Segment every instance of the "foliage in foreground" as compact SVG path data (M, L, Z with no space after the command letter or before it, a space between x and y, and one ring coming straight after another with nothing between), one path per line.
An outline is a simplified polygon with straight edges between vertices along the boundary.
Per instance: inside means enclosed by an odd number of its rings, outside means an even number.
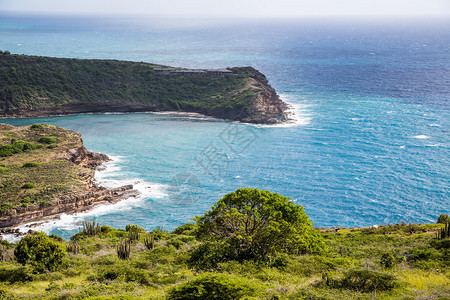
M195 218L199 226L198 234L206 243L195 252L193 256L213 253L218 260L235 260L242 261L248 259L266 260L280 253L317 253L325 250L326 246L318 231L312 227L312 223L306 215L302 206L294 204L289 198L267 191L262 191L258 189L242 188L224 196L207 212L201 217Z
M170 290L166 299L175 300L216 300L227 300L240 299L246 296L256 296L258 288L258 286L243 278L236 277L232 277L228 275L222 274L205 273L205 274L177 286Z
M326 229L318 230L318 234L326 245L328 251L308 254L293 252L282 252L269 259L215 260L214 273L203 273L196 268L190 267L190 261L195 260L195 249L206 247L222 247L210 240L199 240L200 224L192 223L184 224L170 233L159 228L149 232L137 225L130 225L125 229L115 229L108 226L99 226L92 220L93 235L83 231L75 235L67 243L54 235L47 237L41 233L33 233L16 245L0 240L2 261L0 265L0 298L13 299L240 299L412 299L448 299L450 295L450 239L435 239L435 232L444 226L440 224L415 225L416 231L410 231L411 225L403 224L381 226L375 231L356 228L337 231ZM12 251L29 253L33 243L27 243L27 248L22 245L31 238L42 240L44 244L49 242L66 246L69 251L66 262L55 268L49 267L37 273L33 260L28 260L23 266L19 257L12 262L7 255ZM126 240L131 250L126 257L118 257L117 245ZM153 246L148 248L145 244L149 236L154 236ZM203 256L203 262L207 264L215 257ZM221 254L212 248L208 253L212 256ZM53 253L48 247L39 253Z
M27 264L31 264L36 272L42 272L46 270L54 271L60 268L67 256L67 252L65 248L62 244L51 239L43 232L32 232L32 233L23 238L17 245L15 249L14 254L18 262L24 265Z

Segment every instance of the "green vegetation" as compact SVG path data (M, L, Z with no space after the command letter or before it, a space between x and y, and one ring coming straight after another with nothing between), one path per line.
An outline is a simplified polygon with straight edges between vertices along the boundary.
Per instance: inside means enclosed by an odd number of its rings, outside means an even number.
M58 139L56 137L50 136L43 136L45 137L41 137L38 141L39 143L48 144L53 144L58 142Z
M11 139L10 144L4 144L0 145L0 157L5 157L14 155L14 154L28 151L33 150L37 148L37 146L35 143L23 141L24 140L19 140Z
M56 236L47 237L42 233L33 233L16 245L1 240L0 257L5 257L0 267L0 289L2 297L10 299L331 299L448 299L450 295L450 238L436 239L434 234L445 226L441 224L398 224L378 227L376 232L363 228L343 229L337 232L330 229L317 230L307 226L306 236L314 235L325 250L306 253L302 251L291 251L292 247L282 248L268 254L266 258L248 256L235 260L226 259L216 262L214 272L204 272L190 265L198 249L206 245L220 248L218 241L228 242L228 235L223 238L212 238L205 231L206 217L215 225L211 229L216 231L218 219L210 216L220 207L220 215L229 217L231 212L241 220L247 219L236 212L245 199L258 199L273 203L269 216L279 218L272 211L275 207L288 208L298 212L305 225L310 223L302 208L296 206L285 197L265 191L240 189L223 198L208 212L195 223L187 223L170 232L157 229L147 232L140 226L132 224L123 229L115 229L108 226L101 226L94 221L85 221L83 229L66 242L62 241ZM257 214L258 210L247 208L245 216ZM230 233L241 232L242 228L234 227ZM154 241L152 247L146 246L152 236ZM11 251L15 252L16 260L11 257ZM236 206L226 208L230 203Z
M261 90L257 83L268 84L263 74L250 67L232 69L233 75L214 77L203 75L189 75L175 76L160 74L152 69L164 66L145 63L110 60L72 59L0 54L0 115L21 113L25 114L41 110L57 112L59 108L69 112L95 112L109 110L153 111L163 110L197 112L225 118L242 119L253 113L250 108ZM41 124L35 124L31 129L41 129Z
M35 272L39 273L45 271L45 270L54 271L60 268L67 256L66 248L62 244L55 241L46 236L45 233L39 232L32 232L32 233L23 238L17 245L14 252L17 262L23 265L27 264L31 264Z
M35 187L33 183L25 183L22 187L22 189L31 189Z
M437 223L439 224L443 224L450 223L450 216L446 214L441 214L438 218Z
M25 168L40 167L42 166L42 164L37 162L28 162L24 163L22 167Z
M256 296L256 291L258 290L258 286L252 282L243 278L232 277L228 275L223 274L205 273L205 274L177 286L169 291L167 299L174 300L191 300L200 299L198 300L207 299L228 300L240 299L244 296Z
M325 245L322 238L316 230L312 228L312 224L304 211L302 206L296 205L288 198L266 191L261 191L257 189L243 188L226 195L220 200L202 217L195 218L198 224L198 235L205 243L193 251L192 264L201 269L215 267L219 262L232 260L241 261L249 259L266 260L280 253L317 253L325 250Z
M0 216L37 209L51 205L63 196L86 191L85 179L93 175L93 171L73 163L69 160L69 150L82 147L80 134L55 126L43 124L35 124L31 126L16 127L0 123L0 154L1 158L0 171ZM39 141L49 137L50 141L58 140L58 148L45 147Z

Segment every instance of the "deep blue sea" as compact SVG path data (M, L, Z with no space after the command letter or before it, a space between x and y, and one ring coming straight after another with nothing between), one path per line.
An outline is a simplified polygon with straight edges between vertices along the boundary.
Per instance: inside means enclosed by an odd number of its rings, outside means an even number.
M35 119L2 119L1 122L16 125L48 123L81 132L86 146L89 150L108 154L112 159L105 170L97 173L98 183L109 187L132 183L142 192L142 196L73 216L64 215L59 219L43 224L38 228L67 238L77 232L82 220L96 218L101 224L123 228L132 222L148 229L159 227L171 230L205 211L226 193L241 187L256 187L285 195L302 205L316 226L364 226L402 222L434 222L441 213L450 213L449 113L450 103L450 21L334 20L199 20L158 18L25 16L0 14L0 49L14 53L44 56L130 60L193 68L209 68L251 65L263 72L283 99L292 104L296 122L282 126L258 126L233 123L195 115L141 113L119 114L97 114Z

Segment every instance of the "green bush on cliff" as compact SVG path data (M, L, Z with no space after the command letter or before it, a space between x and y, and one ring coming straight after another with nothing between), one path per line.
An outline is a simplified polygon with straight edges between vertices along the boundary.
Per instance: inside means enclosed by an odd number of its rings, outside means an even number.
M317 253L323 251L326 247L322 237L313 227L302 206L294 204L289 198L267 191L262 191L258 189L242 188L226 195L201 217L195 217L199 227L198 232L200 238L207 242L215 244L210 246L223 258L240 261L248 259L266 260L280 253ZM205 251L205 255L209 255L209 251ZM194 255L199 255L194 249ZM217 247L223 250L216 249Z
M22 167L26 168L41 167L42 165L41 163L35 162L26 162L28 163L24 163Z
M32 183L25 183L22 187L22 189L31 189L35 187L36 186Z
M0 157L5 157L14 155L14 154L23 152L33 150L37 148L37 146L35 143L23 141L24 140L18 140L12 139L10 144L0 145Z
M38 141L39 143L48 144L53 144L58 142L58 139L56 137L50 136L43 136L45 137L41 137Z
M43 232L32 232L32 233L23 238L17 245L14 252L17 261L23 265L29 264L33 267L35 272L40 273L46 270L53 271L58 270L67 257L67 253L66 249L62 244L51 239Z

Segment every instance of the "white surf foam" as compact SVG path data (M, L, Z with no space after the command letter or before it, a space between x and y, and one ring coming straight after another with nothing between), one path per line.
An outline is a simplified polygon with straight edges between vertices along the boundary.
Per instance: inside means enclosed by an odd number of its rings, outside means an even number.
M167 186L162 184L157 184L149 182L136 178L116 179L117 175L121 173L121 169L117 164L123 160L123 157L117 156L109 156L112 160L103 164L100 171L96 171L95 180L98 185L107 188L114 188L130 184L133 184L133 188L139 192L139 196L125 199L113 204L105 204L99 205L88 211L72 214L63 214L52 219L41 221L27 223L17 227L22 233L26 233L31 229L35 231L42 231L48 233L56 229L62 231L69 230L75 230L80 228L83 220L87 218L93 218L112 213L122 211L127 211L140 206L145 205L146 199L159 199L168 197ZM14 235L4 235L3 238L10 242L18 242L21 238Z
M289 120L285 122L280 124L266 125L254 125L260 127L294 127L309 125L312 119L312 114L310 109L310 105L305 104L295 103L290 99L291 97L290 95L280 94L280 99L282 99L289 107L286 113L287 113Z
M415 135L417 136L413 136L413 138L420 139L426 139L431 138L429 136L425 135Z

